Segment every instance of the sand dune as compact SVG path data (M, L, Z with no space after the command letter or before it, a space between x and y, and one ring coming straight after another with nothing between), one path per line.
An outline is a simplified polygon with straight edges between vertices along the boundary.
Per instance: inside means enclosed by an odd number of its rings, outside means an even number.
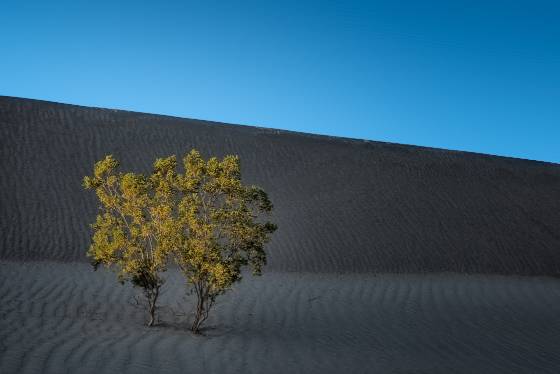
M0 96L0 373L428 373L560 373L560 280L560 256L560 165L453 151L329 137L121 111L83 107ZM193 299L185 299L182 279L174 268L167 272L159 325L151 329L143 326L146 314L132 303L135 290L129 285L119 285L114 274L106 270L95 271L84 261L97 204L92 193L81 189L82 176L90 173L94 162L110 152L122 161L124 169L149 172L153 158L186 152L194 146L207 155L240 154L245 180L265 187L275 205L274 220L280 227L267 251L269 263L262 278L247 277L220 300L202 337L186 332Z
M81 178L91 172L93 163L107 153L113 153L127 169L148 171L155 157L184 153L194 147L209 155L240 154L245 180L265 187L275 205L275 220L280 226L269 248L269 269L280 271L363 272L428 272L441 271L516 274L557 275L560 271L560 166L555 164L393 144L337 138L121 111L83 107L0 96L0 176L0 219L3 234L0 238L0 258L33 260L84 261L90 233L88 225L97 213L93 194L82 191Z
M0 373L124 372L137 373L151 372L174 373L198 372L213 373L446 373L557 373L560 366L560 284L554 279L493 276L429 275L339 275L284 273L269 272L260 278L248 278L220 301L206 331L207 337L196 337L185 331L184 318L175 314L192 306L184 302L178 307L183 291L180 276L171 270L163 303L174 308L163 310L164 325L152 329L141 327L144 313L128 304L133 292L130 286L117 286L114 275L105 271L94 273L87 264L42 262L24 264L5 262L1 265L2 317L0 321Z

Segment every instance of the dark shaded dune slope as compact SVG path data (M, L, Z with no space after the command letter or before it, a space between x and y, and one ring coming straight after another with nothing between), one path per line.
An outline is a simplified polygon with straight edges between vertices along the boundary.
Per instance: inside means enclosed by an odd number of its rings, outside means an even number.
M205 155L240 154L245 180L266 188L275 205L274 219L280 227L269 248L269 268L273 270L355 272L430 272L439 271L554 275L560 273L560 166L554 164L427 148L320 136L122 111L100 109L0 96L0 259L84 261L89 240L89 224L96 215L96 202L92 193L81 188L82 177L90 172L94 162L110 152L121 161L124 170L148 171L154 158L175 154L181 155L195 146Z

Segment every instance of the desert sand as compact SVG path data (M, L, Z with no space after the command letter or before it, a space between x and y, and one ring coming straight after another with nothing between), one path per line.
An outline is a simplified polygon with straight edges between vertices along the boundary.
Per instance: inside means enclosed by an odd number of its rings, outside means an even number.
M560 373L560 259L560 166L549 163L421 147L313 135L268 129L7 97L0 97L0 348L0 373L144 373L299 373ZM187 322L193 299L185 299L182 280L175 269L168 270L159 326L144 328L145 314L132 303L135 290L129 285L120 285L110 270L93 271L85 256L96 211L95 197L80 186L82 177L91 172L93 163L110 152L122 162L123 170L148 171L154 159L172 154L182 155L194 146L207 155L240 154L245 181L264 187L275 205L273 219L280 227L267 249L269 262L262 277L247 276L219 301L202 337L187 333Z
M101 373L341 373L558 373L560 362L560 288L558 280L547 278L444 274L436 275L396 275L285 273L269 272L258 278L248 277L220 300L202 337L190 334L183 315L194 306L183 298L184 290L180 274L170 270L162 305L161 325L154 328L143 327L145 313L134 306L132 286L119 286L113 274L107 271L93 272L86 263L33 262L25 263L2 262L0 266L2 300L0 330L1 350L0 373Z

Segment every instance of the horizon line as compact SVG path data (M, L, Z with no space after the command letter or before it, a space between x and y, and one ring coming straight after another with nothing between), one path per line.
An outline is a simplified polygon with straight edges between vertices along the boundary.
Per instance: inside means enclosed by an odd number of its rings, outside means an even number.
M89 109L104 110L162 117L203 122L214 125L251 128L273 132L279 135L283 133L287 135L297 135L309 137L326 138L349 142L364 143L377 143L395 146L419 148L424 150L435 151L440 151L454 153L461 153L486 157L492 157L515 160L527 162L548 164L556 166L560 166L560 162L541 160L512 156L458 149L454 149L406 143L359 138L319 133L315 133L269 127L261 125L226 122L213 120L179 116L170 114L145 112L123 108L112 108L49 100L0 94L0 98L34 101L52 104L85 108Z

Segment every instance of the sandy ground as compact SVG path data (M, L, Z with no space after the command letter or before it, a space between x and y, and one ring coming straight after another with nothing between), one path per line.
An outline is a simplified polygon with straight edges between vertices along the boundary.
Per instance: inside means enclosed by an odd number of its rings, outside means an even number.
M198 337L186 332L187 316L180 315L192 307L192 303L182 300L183 290L180 275L173 270L168 273L160 326L153 328L143 327L144 313L133 305L134 288L118 285L113 274L106 271L93 272L87 264L46 262L30 263L1 262L0 288L0 373L150 373L411 373L559 373L560 364L560 281L549 278L447 275L342 275L328 274L268 273L259 278L248 277L220 301L205 332L206 336Z
M414 373L560 373L560 279L560 259L560 165L516 159L393 144L336 138L130 112L83 107L0 96L0 374L11 373ZM207 155L240 154L245 182L258 184L268 192L275 206L273 221L280 226L267 249L269 262L262 278L247 278L220 300L202 338L186 332L192 300L185 301L183 283L176 271L169 271L158 328L143 327L145 314L132 303L135 292L129 285L120 286L110 271L93 272L85 258L98 205L93 194L80 186L83 176L90 173L94 162L111 152L121 161L124 169L147 172L156 157L185 153L194 146Z

